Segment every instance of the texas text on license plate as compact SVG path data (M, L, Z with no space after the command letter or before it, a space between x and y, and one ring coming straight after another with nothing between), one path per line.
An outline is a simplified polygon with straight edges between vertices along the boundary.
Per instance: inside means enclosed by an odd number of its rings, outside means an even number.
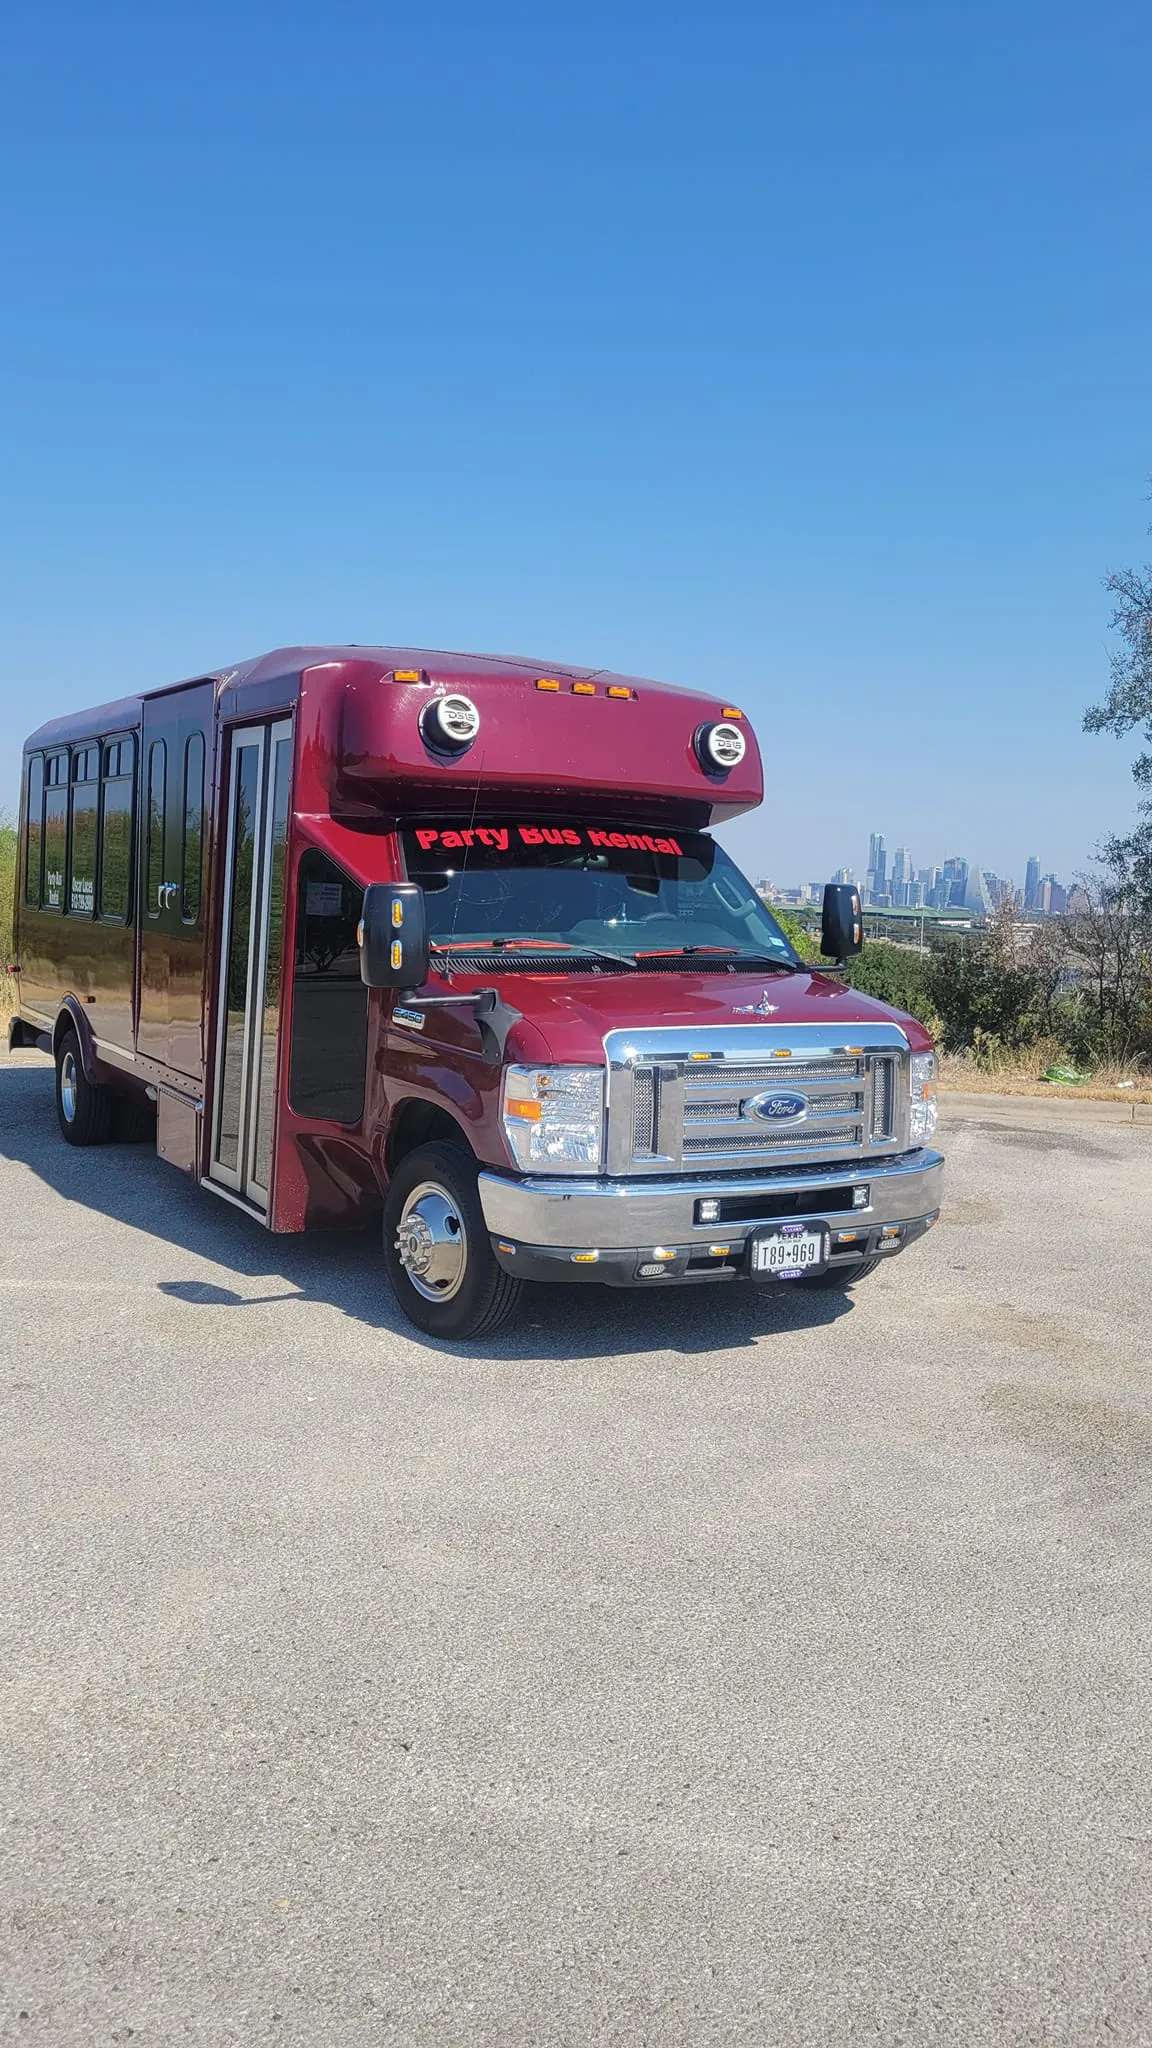
M751 1241L750 1271L755 1275L763 1277L791 1277L821 1267L826 1259L826 1234L821 1228L785 1225L774 1231L754 1236Z

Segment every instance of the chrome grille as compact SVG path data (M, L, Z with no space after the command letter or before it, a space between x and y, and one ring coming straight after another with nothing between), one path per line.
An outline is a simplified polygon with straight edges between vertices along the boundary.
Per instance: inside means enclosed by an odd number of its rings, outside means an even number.
M856 1078L860 1071L860 1061L855 1058L829 1059L816 1062L777 1060L754 1066L734 1066L723 1060L687 1064L686 1076L690 1085L715 1082L726 1087L758 1089L804 1081L843 1080Z
M893 1135L894 1089L894 1062L889 1058L879 1058L874 1061L873 1074L873 1097L871 1134L874 1141L888 1141Z
M703 1122L718 1122L741 1119L742 1104L748 1099L746 1092L723 1099L718 1098L702 1102L690 1100L686 1101L684 1115L686 1125ZM814 1099L814 1105L823 1115L838 1114L861 1115L863 1110L863 1095L861 1090L849 1093L821 1094Z
M829 1042L829 1026L809 1025L676 1028L669 1026L608 1034L609 1084L608 1173L665 1173L679 1162L695 1171L747 1170L758 1158L776 1172L784 1161L825 1157L847 1166L871 1153L894 1153L908 1143L908 1044L898 1025L882 1022L854 1027L862 1042L851 1047ZM748 1114L749 1097L774 1091L801 1096L804 1113L775 1123Z
M634 1158L652 1157L655 1151L654 1134L655 1086L654 1075L650 1069L638 1071L634 1078L632 1117L632 1148Z
M859 1125L832 1125L816 1123L803 1124L791 1129L774 1131L763 1127L753 1132L731 1128L721 1130L707 1137L686 1136L683 1145L684 1158L706 1156L713 1158L728 1154L795 1152L860 1145Z

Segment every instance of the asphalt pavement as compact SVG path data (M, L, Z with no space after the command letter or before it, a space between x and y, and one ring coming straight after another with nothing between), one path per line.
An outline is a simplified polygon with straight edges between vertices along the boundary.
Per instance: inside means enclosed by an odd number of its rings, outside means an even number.
M965 1108L951 1114L948 1203L939 1229L846 1296L777 1286L641 1294L539 1289L519 1324L485 1345L446 1350L400 1324L371 1235L275 1239L135 1146L71 1152L56 1135L48 1064L27 1053L0 1063L0 2040L32 2043L466 2045L964 2043L964 2048L1152 2042L1152 1670L1150 1329L1152 1128Z

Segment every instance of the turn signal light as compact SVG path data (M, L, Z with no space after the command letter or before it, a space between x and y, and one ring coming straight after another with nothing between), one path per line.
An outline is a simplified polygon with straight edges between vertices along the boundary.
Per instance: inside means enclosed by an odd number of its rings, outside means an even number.
M505 1114L512 1116L524 1121L539 1122L542 1117L544 1104L539 1101L516 1099L508 1099L505 1104Z

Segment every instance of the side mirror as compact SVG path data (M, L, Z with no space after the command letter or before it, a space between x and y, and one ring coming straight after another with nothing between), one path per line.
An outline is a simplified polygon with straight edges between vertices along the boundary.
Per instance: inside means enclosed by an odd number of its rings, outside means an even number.
M376 883L365 887L362 916L358 932L361 980L372 988L417 988L427 980L429 969L429 951L423 889L416 883Z
M825 886L822 915L821 954L843 961L856 957L862 951L863 943L862 913L859 892L855 885L830 883Z

